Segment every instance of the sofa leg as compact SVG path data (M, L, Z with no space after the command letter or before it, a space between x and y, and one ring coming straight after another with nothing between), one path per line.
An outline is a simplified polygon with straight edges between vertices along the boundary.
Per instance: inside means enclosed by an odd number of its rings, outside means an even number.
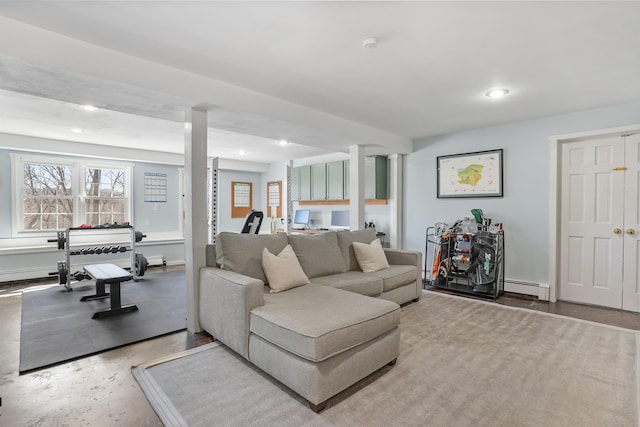
M397 358L394 359L387 364L389 366L394 366L396 364L397 360Z
M318 413L322 411L326 408L327 403L326 399L325 401L318 404L315 404L311 402L309 402L309 405L310 409L317 413Z

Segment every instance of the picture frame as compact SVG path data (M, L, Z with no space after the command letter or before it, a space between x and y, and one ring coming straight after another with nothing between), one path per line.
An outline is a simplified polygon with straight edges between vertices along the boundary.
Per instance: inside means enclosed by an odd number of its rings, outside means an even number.
M441 156L437 156L437 198L467 198L490 197L503 197L503 149L490 150Z

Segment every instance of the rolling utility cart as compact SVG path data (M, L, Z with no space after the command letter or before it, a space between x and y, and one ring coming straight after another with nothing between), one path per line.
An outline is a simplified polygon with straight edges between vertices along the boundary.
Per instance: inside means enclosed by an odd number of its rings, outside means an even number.
M502 229L492 231L482 230L470 232L459 231L454 228L446 229L440 226L426 228L426 240L424 274L423 283L425 289L431 287L495 300L504 293L504 233Z
M71 279L81 280L90 278L89 275L79 271L74 273L70 273L71 263L71 257L79 255L104 255L130 252L130 264L129 269L132 274L133 281L137 281L139 277L143 276L148 266L148 262L142 253L136 252L135 244L141 241L145 236L142 232L136 231L133 226L129 225L108 224L106 225L91 227L74 227L58 231L56 239L49 239L48 242L56 242L59 250L65 250L65 260L57 262L57 271L49 274L59 276L59 284L64 285L67 290L71 292ZM128 245L122 246L118 245L99 247L77 247L71 250L70 243L72 236L77 238L82 232L91 231L101 233L126 233L130 236Z

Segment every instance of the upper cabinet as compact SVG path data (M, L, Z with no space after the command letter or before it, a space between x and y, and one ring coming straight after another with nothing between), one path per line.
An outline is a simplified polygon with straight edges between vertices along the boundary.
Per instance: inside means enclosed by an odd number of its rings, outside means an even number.
M364 193L365 199L387 199L388 195L387 190L388 183L387 174L387 158L383 156L374 156L370 157L366 157L364 163L365 163L364 180Z
M300 187L299 196L299 200L311 200L311 166L303 166L299 168L300 177L299 178Z
M319 164L317 165L311 165L311 200L327 200L327 179L326 164Z
M340 200L345 198L344 186L345 174L344 176L345 170L344 161L338 161L336 162L327 163L326 167L327 173L327 198L330 200Z
M325 200L329 201L348 200L350 180L349 167L349 160L343 160L324 164L296 167L292 168L291 185L291 196L293 201L320 201ZM366 200L386 200L388 196L387 158L383 156L373 156L364 158L365 169L364 174L364 195Z

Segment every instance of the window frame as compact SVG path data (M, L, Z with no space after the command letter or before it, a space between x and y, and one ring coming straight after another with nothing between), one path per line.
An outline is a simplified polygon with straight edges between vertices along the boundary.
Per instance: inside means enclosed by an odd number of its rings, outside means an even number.
M51 235L53 230L34 230L24 229L24 208L23 201L25 196L24 175L24 164L41 164L70 167L71 171L72 201L73 210L72 223L75 227L86 222L85 203L87 199L85 181L86 168L101 169L119 169L124 171L125 217L129 221L133 223L133 185L132 178L134 165L126 162L119 162L97 159L80 159L61 156L53 156L33 154L25 154L11 153L12 179L12 233L14 237L20 237L27 236L31 237Z

